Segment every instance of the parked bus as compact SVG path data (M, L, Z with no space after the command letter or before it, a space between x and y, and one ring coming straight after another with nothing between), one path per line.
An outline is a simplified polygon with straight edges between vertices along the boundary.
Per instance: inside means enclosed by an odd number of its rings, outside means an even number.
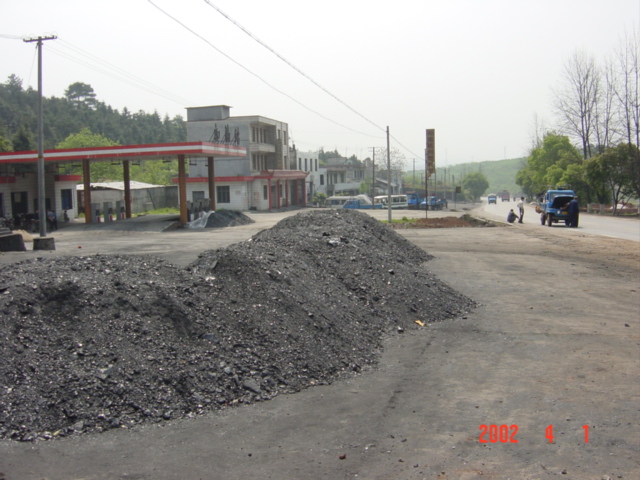
M408 202L407 195L403 194L392 194L391 197L391 209L408 209ZM381 195L374 198L374 205L382 204L383 208L389 208L387 203L389 199L389 195Z
M363 195L351 196L339 196L331 196L326 199L324 206L330 208L344 208L346 204L352 205L355 203L365 205L373 205L370 199L367 195L361 194Z

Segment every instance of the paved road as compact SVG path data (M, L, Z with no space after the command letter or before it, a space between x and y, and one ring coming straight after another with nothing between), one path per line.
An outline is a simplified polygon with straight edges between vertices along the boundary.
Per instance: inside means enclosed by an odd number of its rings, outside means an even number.
M543 228L549 228L565 230L567 235L590 234L630 240L636 241L640 241L640 221L639 217L629 218L605 216L593 214L580 213L579 228L576 230L566 228L562 223L555 224L551 227L546 226ZM499 202L496 204L488 205L485 200L482 206L481 210L485 216L496 220L505 221L510 208L515 210L517 214L516 202ZM535 205L526 205L524 220L527 225L534 225L540 228L544 227L540 224L540 215L535 212Z
M526 225L499 228L404 230L400 233L436 257L424 266L482 305L467 316L388 337L379 368L352 379L222 413L136 430L112 430L103 434L30 444L0 441L0 476L3 480L210 479L374 479L379 480L462 479L640 479L640 416L639 295L640 253L635 242L572 234L572 242L566 242L567 229ZM277 215L260 217L255 225L200 232L145 233L88 235L60 233L56 255L76 251L79 243L86 254L96 246L109 252L135 251L154 252L186 264L200 250L247 239L253 231L277 220ZM491 425L507 428L503 439L493 437ZM482 425L487 425L486 443L481 442ZM553 424L553 443L544 433Z

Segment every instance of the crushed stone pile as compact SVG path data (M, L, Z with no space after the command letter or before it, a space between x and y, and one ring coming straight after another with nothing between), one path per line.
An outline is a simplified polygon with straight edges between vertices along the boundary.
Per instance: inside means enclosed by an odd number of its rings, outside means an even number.
M432 276L423 264L431 257L383 224L360 212L337 210L304 212L291 217L245 241L222 249L206 251L186 269L150 256L128 255L46 258L0 267L0 438L28 441L122 428L203 414L232 405L252 403L335 380L376 364L385 334L418 327L413 321L434 322L461 315L473 308L475 303Z

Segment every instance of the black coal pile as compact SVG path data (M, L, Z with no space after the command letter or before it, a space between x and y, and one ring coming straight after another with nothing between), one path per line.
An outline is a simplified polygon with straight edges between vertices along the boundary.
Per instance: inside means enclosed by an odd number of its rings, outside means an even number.
M364 213L342 210L300 213L242 243L204 253L188 268L179 268L154 257L129 255L51 258L2 266L0 277L0 437L28 441L120 428L133 428L139 424L193 416L234 405L261 401L354 374L376 363L385 334L418 327L414 321L433 322L461 315L475 305L471 300L459 294L427 272L423 264L431 257L390 229Z
M208 215L206 222L205 228L216 228L249 224L254 222L251 218L243 214L242 212L225 210L219 210Z
M187 228L219 228L251 224L255 222L251 218L241 212L226 210L218 210L205 213L203 217L197 219L187 224Z

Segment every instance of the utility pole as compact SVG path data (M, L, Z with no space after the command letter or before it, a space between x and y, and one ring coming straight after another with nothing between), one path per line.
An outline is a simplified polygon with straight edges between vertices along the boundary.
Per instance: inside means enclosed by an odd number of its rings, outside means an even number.
M415 191L415 157L413 160L413 185ZM419 208L419 205L418 206Z
M375 196L375 186L376 182L375 171L375 153L376 147L369 147L371 148L373 153L372 158L372 176L371 199L374 204L375 202L374 203Z
M457 198L456 193L457 195L457 189L455 181L455 175L452 175L453 191L454 208L457 209Z
M388 192L388 217L389 227L392 223L392 215L391 192L391 169L390 156L389 127L387 126L386 130L387 152L387 170Z
M426 129L426 136L425 159L426 172L427 178L433 174L435 175L436 168L435 165L435 129ZM429 206L428 187L427 187L425 192L425 196L427 199L427 211ZM437 196L437 176L435 176L433 185ZM429 216L425 211L425 217Z
M42 42L46 40L54 40L58 36L52 35L53 36L41 37L25 38L24 42L28 43L37 42L38 56L38 149L37 171L38 175L38 216L40 237L46 237L46 222L47 216L45 198L45 172L43 146L43 118L42 85Z

